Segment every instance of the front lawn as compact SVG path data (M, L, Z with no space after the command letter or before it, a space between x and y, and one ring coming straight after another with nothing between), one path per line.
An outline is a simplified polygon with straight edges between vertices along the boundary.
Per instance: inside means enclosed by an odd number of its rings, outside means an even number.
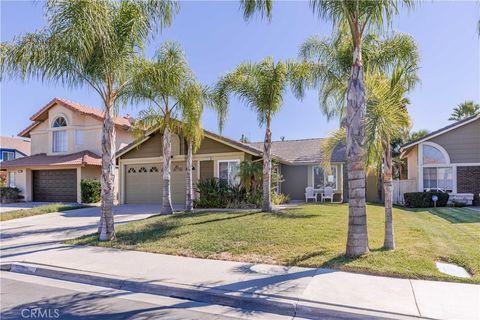
M77 204L71 205L57 203L53 203L51 204L43 205L39 206L29 209L22 209L13 211L5 212L0 214L0 221L4 221L21 218L48 213L65 211L70 210L84 208L89 206Z
M395 251L382 251L384 228L384 210L382 206L368 205L368 218L369 240L371 253L357 259L348 259L343 256L346 240L348 206L331 204L319 205L304 205L277 213L244 212L214 213L209 212L189 214L181 213L170 216L156 216L117 227L117 240L113 242L98 242L95 234L68 241L72 244L93 245L193 257L312 267L322 267L404 277L461 281L480 283L480 214L461 208L438 208L429 210L418 210L394 209L395 235L397 247ZM449 261L465 267L474 277L468 280L453 277L439 273L434 265L437 260Z

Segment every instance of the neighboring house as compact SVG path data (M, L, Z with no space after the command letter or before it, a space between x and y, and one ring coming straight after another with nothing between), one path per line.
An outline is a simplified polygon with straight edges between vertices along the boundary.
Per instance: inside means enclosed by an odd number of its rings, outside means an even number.
M48 201L81 202L80 180L88 178L99 179L101 174L101 158L102 150L101 145L102 129L104 114L100 110L59 98L55 98L29 118L33 123L18 134L20 137L31 138L31 156L2 162L0 168L9 172L15 172L15 186L21 190L26 201ZM116 137L115 146L117 150L133 141L130 119L126 117L116 117L114 121L116 126Z
M476 205L480 204L479 200L480 188L480 115L476 115L457 122L433 132L421 138L406 144L402 147L401 157L407 159L408 167L408 178L416 183L413 191L423 191L431 189L441 189L449 192L451 200L472 204L472 199Z
M345 160L345 148L341 146L337 147L332 157L332 171L325 175L320 165L321 158L320 147L321 139L304 139L306 140L275 141L272 145L272 152L274 160L279 163L279 173L284 177L277 190L290 196L292 200L304 200L305 187L310 186L320 188L327 185L332 186L335 192L335 201L344 201L348 199ZM120 203L160 203L162 198L162 135L159 131L153 130L142 139L131 144L119 151L117 155L117 162L119 166L120 194ZM219 178L228 180L232 182L239 182L238 174L241 161L248 160L256 161L262 159L262 149L263 143L242 143L204 130L204 138L198 151L193 157L193 183L208 178ZM186 141L180 135L172 135L172 150L171 181L172 203L185 204L186 157L187 149ZM377 199L368 199L372 201Z
M18 138L0 136L0 162L12 160L31 155L30 154L30 141ZM6 182L6 186L13 187L15 186L15 172L0 172L1 179Z

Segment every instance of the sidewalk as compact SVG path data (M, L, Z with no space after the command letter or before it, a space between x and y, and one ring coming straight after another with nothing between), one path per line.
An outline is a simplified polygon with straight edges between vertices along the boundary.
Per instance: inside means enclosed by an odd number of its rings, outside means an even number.
M272 307L291 304L297 312L311 307L331 310L333 312L361 314L368 318L379 316L375 312L386 313L380 316L395 319L406 319L412 317L421 317L437 319L462 319L471 320L480 319L480 286L478 285L381 277L332 270L252 264L191 258L105 248L58 245L49 250L42 250L25 255L3 259L2 264L22 262L53 270L101 279L110 279L115 283L141 288L140 283L150 290L162 288L163 294L168 295L168 290L179 292L197 292L198 298L211 296L220 299L244 298L247 304L253 301L266 305L270 302Z

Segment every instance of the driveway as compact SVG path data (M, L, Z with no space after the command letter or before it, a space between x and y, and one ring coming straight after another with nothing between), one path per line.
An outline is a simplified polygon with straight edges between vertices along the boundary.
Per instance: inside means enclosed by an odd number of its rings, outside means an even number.
M57 249L64 246L60 243L67 239L75 238L96 231L100 214L100 207L92 207L61 212L57 212L18 219L6 221L0 224L1 252L0 258L3 260L14 260L21 261L23 255L36 252ZM116 225L135 220L140 220L159 213L160 209L159 205L143 205L119 205L114 208L115 221Z

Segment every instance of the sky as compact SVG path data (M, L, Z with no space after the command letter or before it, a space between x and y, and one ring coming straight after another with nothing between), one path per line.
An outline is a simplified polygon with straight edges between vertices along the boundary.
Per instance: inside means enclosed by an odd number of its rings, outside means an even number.
M181 12L175 17L171 26L156 36L147 46L145 53L150 58L163 41L174 41L179 43L185 51L190 65L199 80L205 85L214 85L219 76L232 70L240 63L246 61L259 61L268 56L278 60L297 58L299 46L310 36L317 35L324 37L331 35L331 23L315 17L306 1L287 1L274 3L272 22L257 17L245 23L237 1L181 2ZM448 119L453 107L466 100L480 101L480 43L476 28L480 15L480 3L473 1L423 1L413 10L404 9L393 19L392 30L411 34L416 40L421 56L419 75L421 82L409 95L410 101L409 109L413 122L413 130L426 129L432 131L449 124ZM1 135L15 135L30 124L29 117L53 98L59 97L96 107L102 107L98 94L87 87L73 89L51 82L43 83L36 80L23 81L7 79L1 81L1 110L0 115ZM282 109L275 117L272 124L273 138L295 139L324 137L339 126L337 120L328 122L320 110L317 91L312 89L301 102L287 91ZM2 1L1 6L1 41L11 41L14 37L46 26L42 1ZM251 141L263 141L265 128L259 126L255 113L237 99L232 99L228 118L222 134L238 140L244 133ZM216 113L207 109L202 120L204 128L218 133ZM145 105L123 107L119 113L136 115Z

